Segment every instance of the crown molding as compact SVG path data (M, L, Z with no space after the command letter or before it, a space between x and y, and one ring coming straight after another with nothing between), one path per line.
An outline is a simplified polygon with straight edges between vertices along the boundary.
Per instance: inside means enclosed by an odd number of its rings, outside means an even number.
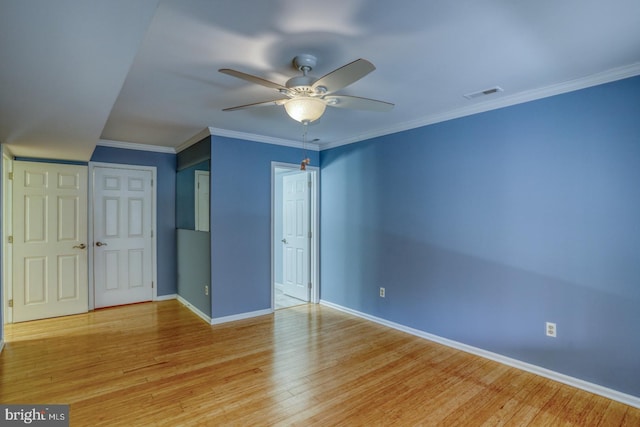
M242 132L234 131L212 127L208 127L209 131L212 136L219 136L232 138L252 141L297 148L303 148L303 143L300 141L290 140ZM320 151L320 147L317 144L308 142L304 148L310 151Z
M450 120L511 106L604 84L640 75L640 62L616 68L603 72L557 84L505 96L495 99L406 122L390 127L377 129L349 138L322 144L308 143L305 148L310 151L321 151L366 140L422 127ZM303 148L303 142L212 127L207 127L200 131L177 147L168 147L108 140L100 140L97 145L120 148L167 153L178 153L209 136L218 136L265 143L295 148Z
M8 145L3 143L0 143L2 155L12 159L15 157L12 152Z
M119 148L133 150L145 151L165 153L175 154L176 150L172 147L160 146L145 144L124 142L122 141L106 140L100 139L97 144L98 146L102 146L114 148Z
M530 90L450 111L425 117L417 120L405 122L392 127L372 131L355 137L329 143L322 145L320 151L378 137L409 130L446 121L532 101L579 90L640 75L640 62L626 66L620 67L585 77L571 80L561 83Z
M175 148L175 152L178 153L186 149L200 141L205 138L211 135L209 128L205 128L200 131L191 137Z

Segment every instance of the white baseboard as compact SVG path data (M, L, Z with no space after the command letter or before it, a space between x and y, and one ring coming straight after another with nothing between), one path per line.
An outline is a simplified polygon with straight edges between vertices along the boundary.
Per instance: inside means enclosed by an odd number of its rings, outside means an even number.
M261 310L233 315L211 319L210 323L213 325L225 323L255 317L272 314L275 311L272 309L265 309Z
M207 315L193 305L185 299L179 295L176 295L176 299L186 307L201 318L211 325L215 325L239 320L272 314L275 311L272 309L267 309L244 313L222 317L216 318L212 318Z
M4 347L4 340L0 340L0 353L1 353Z
M163 301L177 299L177 294L167 294L169 295L156 296L154 300L155 301Z
M488 359L525 371L583 390L638 408L640 408L640 397L634 396L576 378L541 367L485 350L431 334L374 316L345 307L324 300L320 300L320 304L382 325L450 347Z
M177 295L177 300L190 310L208 323L211 323L211 318L200 310L194 306L185 299L179 295Z

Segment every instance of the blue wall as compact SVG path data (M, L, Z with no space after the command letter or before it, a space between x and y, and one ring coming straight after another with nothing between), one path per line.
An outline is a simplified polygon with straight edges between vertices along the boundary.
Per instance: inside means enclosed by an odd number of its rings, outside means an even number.
M177 246L177 294L207 317L211 319L211 300L208 292L205 292L205 286L211 290L211 242L210 233L206 232L183 229L176 230Z
M271 307L271 161L299 164L304 152L300 149L223 137L212 136L211 165L211 187L212 293L212 317L216 318L267 309ZM308 152L313 167L318 165L318 152Z
M157 225L157 292L158 296L177 293L176 275L177 277L176 262L175 210L176 154L171 154L97 146L90 161L148 166L155 166L157 170L157 213L156 217Z
M621 81L370 140L321 152L321 259L322 299L391 321L543 367L640 397L640 122L640 77ZM545 321L557 322L558 338L545 337ZM378 298L379 286L386 287L387 298Z

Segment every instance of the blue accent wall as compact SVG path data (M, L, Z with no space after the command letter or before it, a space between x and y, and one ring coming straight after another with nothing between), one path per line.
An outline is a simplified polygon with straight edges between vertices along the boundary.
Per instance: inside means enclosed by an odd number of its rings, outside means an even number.
M299 164L304 155L301 149L216 136L212 136L211 165L212 178L210 195L211 199L212 281L212 317L217 318L267 309L271 307L271 161ZM318 165L319 152L308 152L313 167Z
M321 259L322 299L381 318L559 372L632 395L640 396L640 135L640 76L620 81L390 135L321 152ZM545 336L545 321L557 323L557 339ZM377 295L380 286L386 287L386 299Z
M211 318L211 300L204 287L211 289L211 270L210 266L211 258L211 244L210 233L185 229L176 229L177 241L177 294L207 317Z
M177 293L176 239L175 204L176 185L176 154L154 152L97 146L90 161L147 166L155 166L157 178L157 213L156 217L157 225L157 292L158 296L173 294Z

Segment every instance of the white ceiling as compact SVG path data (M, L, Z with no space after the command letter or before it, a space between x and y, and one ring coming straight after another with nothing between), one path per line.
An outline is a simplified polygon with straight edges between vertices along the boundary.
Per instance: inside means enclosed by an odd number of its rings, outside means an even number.
M383 100L397 104L391 112L381 113L328 108L322 119L309 127L309 139L319 139L320 146L333 146L614 79L640 74L640 1L636 0L429 0L402 0L391 2L372 0L94 0L0 0L0 139L16 156L52 158L87 161L100 139L175 148L209 127L215 132L260 140L289 142L302 140L302 126L288 117L282 107L270 106L223 113L222 108L278 98L277 92L216 72L220 68L231 68L281 83L297 73L290 61L299 53L317 55L318 63L312 74L319 77L355 59L366 58L378 69L339 93ZM498 85L505 91L486 97L469 100L462 95Z

